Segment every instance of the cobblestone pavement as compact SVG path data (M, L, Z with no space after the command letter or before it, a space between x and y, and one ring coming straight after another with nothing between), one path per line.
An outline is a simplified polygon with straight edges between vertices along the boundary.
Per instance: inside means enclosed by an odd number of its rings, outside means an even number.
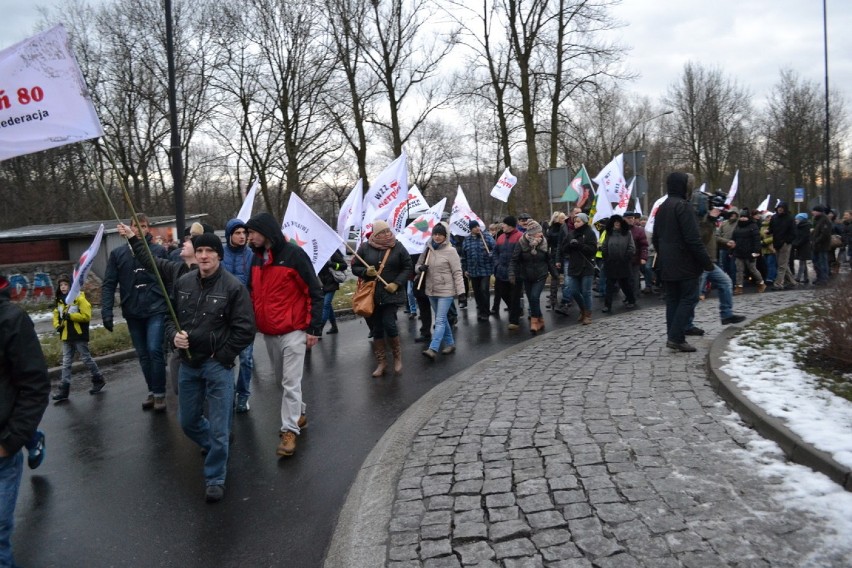
M468 566L535 567L581 567L850 566L849 552L823 547L823 535L833 531L828 520L785 508L777 482L760 475L744 456L743 445L760 437L736 421L707 381L707 352L712 339L722 330L715 296L700 304L695 322L707 331L705 338L687 338L699 348L695 354L673 353L665 347L663 308L653 308L606 316L595 312L593 325L562 328L460 377L461 383L419 425L389 484L392 498L384 528L382 513L371 517L383 539L372 552L393 568L423 566L429 568ZM737 312L755 317L812 297L810 292L739 296Z

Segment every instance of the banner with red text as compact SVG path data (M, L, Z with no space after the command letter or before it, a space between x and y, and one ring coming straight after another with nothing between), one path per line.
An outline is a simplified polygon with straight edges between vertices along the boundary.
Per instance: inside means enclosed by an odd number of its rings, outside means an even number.
M403 153L393 162L374 180L364 198L364 206L365 210L371 206L375 209L375 214L372 220L387 220L399 203L406 201L408 194L408 173L406 152Z
M102 136L103 131L86 85L71 49L65 29L61 25L0 51L0 161Z
M449 223L451 235L470 235L470 231L469 224L471 220L477 221L482 230L488 229L480 217L473 212L461 187L458 186L456 197L452 207Z
M446 198L444 198L427 211L418 216L413 222L409 224L401 234L397 235L397 239L402 242L406 249L411 254L418 254L423 252L431 238L432 230L437 223L439 223L445 207L446 202Z
M507 202L511 191L517 182L517 177L512 175L508 167L506 168L489 194L495 198L504 202Z

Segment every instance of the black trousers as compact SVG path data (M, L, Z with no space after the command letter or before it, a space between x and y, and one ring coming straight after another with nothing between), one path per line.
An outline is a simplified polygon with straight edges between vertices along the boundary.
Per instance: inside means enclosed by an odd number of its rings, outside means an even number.
M477 309L477 315L480 317L488 317L490 306L490 276L484 276L482 277L471 277L472 287Z
M509 324L519 324L521 311L521 298L523 291L522 285L518 284L514 285L507 281L497 280L495 286L495 292L499 294L500 298L505 301L509 310ZM499 311L499 303L498 308Z

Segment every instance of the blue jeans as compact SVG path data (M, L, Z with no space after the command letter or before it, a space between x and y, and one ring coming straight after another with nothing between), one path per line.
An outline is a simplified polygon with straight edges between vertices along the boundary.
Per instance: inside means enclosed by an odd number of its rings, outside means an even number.
M145 318L125 318L134 348L137 353L140 365L150 393L159 396L165 396L166 374L164 347L164 326L165 314L159 314Z
M569 282L570 294L577 304L580 309L584 309L590 311L592 306L592 295L591 293L594 275L580 276L578 277L570 276L565 280Z
M829 260L827 251L813 252L813 264L816 274L815 284L823 284L828 282L829 274Z
M239 372L236 384L236 394L240 396L250 397L250 382L252 377L253 367L253 343L251 343L239 354Z
M546 278L541 280L533 281L523 280L524 289L529 303L529 315L532 317L542 317L542 313L540 305L540 296L542 293L546 282Z
M0 566L15 568L11 546L11 540L14 524L14 512L23 470L23 453L19 450L15 455L0 458Z
M324 327L325 323L330 321L332 325L336 325L336 319L333 306L333 301L336 291L325 292L322 315L322 326Z
M102 381L103 377L89 350L88 342L84 341L62 341L62 361L61 382L64 384L70 384L71 380L73 359L75 353L79 353L81 360L90 371L93 381Z
M234 385L233 372L214 359L208 359L198 368L194 368L182 362L179 373L179 418L182 429L187 436L207 452L204 462L204 475L206 485L224 485L229 451L229 438L233 413ZM207 403L207 416L204 415L205 399Z
M451 326L448 321L447 314L454 301L454 297L436 297L430 296L429 298L435 321L435 326L429 348L434 351L438 351L443 341L446 346L450 346L454 345L454 340Z
M766 266L767 271L767 275L765 280L769 282L774 282L777 276L777 258L775 254L764 254L764 259Z
M667 337L669 341L682 344L685 340L685 331L694 316L694 310L698 300L698 276L686 280L664 281L665 290Z
M417 313L417 304L414 292L414 282L410 279L407 284L407 299L410 313L415 314Z
M699 279L699 295L703 290L703 285L708 279L718 292L720 318L724 319L733 315L733 290L732 283L728 275L717 264L713 270L703 272ZM693 327L694 309L692 314L685 329L689 329Z

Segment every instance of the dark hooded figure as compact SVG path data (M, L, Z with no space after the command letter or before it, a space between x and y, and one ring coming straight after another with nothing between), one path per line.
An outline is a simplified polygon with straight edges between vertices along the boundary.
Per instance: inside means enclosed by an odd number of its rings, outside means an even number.
M792 250L792 244L795 237L795 221L789 211L788 204L782 201L778 203L775 214L771 218L768 230L773 240L773 245L776 251L778 273L774 282L773 290L782 290L786 288L796 287L796 282L791 270L789 262Z
M661 279L665 285L666 305L667 347L680 351L690 352L696 349L685 341L685 329L693 316L699 293L699 277L703 271L713 270L714 266L700 237L697 220L689 199L694 183L692 176L681 172L673 172L666 179L668 197L660 206L656 216L652 241L657 254L657 261Z
M617 284L625 294L627 301L626 307L635 308L635 289L631 282L631 264L635 255L636 247L629 227L624 219L619 215L612 215L607 222L606 236L602 245L602 251L606 277L607 281L605 291L605 298L603 312L610 312L613 298Z

